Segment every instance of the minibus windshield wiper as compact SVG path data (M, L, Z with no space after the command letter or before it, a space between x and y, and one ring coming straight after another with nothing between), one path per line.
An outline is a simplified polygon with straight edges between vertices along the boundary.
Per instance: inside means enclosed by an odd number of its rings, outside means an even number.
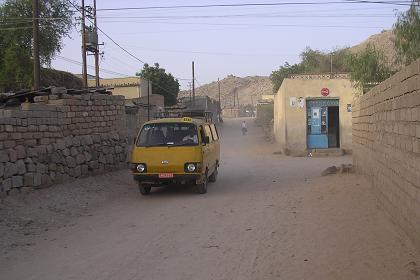
M175 144L172 142L168 142L166 143L149 144L144 147L149 147L164 146L172 146Z

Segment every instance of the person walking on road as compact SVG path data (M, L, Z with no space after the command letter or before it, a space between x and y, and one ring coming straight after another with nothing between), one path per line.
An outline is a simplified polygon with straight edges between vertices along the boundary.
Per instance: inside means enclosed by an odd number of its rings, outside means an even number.
M241 127L242 135L245 135L247 131L247 125L246 121L242 121Z

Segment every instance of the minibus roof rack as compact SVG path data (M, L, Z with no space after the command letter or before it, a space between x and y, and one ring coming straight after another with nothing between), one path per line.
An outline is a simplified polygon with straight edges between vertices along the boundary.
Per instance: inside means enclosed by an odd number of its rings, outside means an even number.
M178 109L172 110L168 109L166 110L161 112L157 112L155 116L155 118L159 119L166 118L181 118L186 117L198 119L201 119L207 122L212 122L213 118L213 112L201 110L176 110Z

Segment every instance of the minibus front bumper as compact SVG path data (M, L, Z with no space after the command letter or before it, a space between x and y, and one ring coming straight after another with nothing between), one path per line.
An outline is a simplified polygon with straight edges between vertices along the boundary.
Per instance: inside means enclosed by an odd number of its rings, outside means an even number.
M189 184L193 183L195 184L199 184L202 182L202 178L203 178L202 174L195 173L193 174L173 174L173 178L161 178L160 179L159 174L134 174L134 180L138 182L144 183L148 183L157 185L174 183L175 184Z

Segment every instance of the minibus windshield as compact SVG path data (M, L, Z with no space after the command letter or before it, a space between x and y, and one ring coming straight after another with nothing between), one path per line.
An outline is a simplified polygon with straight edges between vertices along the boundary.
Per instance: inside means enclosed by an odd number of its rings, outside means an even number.
M140 147L163 146L193 146L198 145L198 138L197 129L195 125L190 123L156 123L154 124L148 124L144 125L137 140L136 145Z

